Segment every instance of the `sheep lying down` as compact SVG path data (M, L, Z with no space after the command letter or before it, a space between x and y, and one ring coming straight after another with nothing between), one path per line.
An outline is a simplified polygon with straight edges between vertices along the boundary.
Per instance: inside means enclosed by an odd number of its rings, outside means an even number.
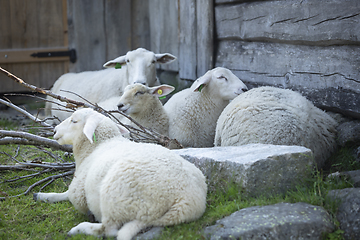
M83 99L73 94L75 93L93 103L99 103L107 100L113 97L118 97L122 95L125 87L131 84L138 83L150 86L156 86L161 84L156 76L156 63L166 64L176 60L176 57L168 53L156 54L143 48L139 48L129 52L125 55L112 60L104 64L105 69L97 71L88 71L77 73L68 73L61 76L54 84L51 90L54 93L74 100L83 101ZM45 111L45 115L48 117L55 115L62 121L71 115L71 112L57 110L65 108L58 106L59 101L49 96L46 98L52 102L46 102ZM64 90L74 92L72 93L62 91Z
M40 193L34 194L34 199L51 203L69 199L76 209L85 214L90 211L99 223L84 222L69 230L70 235L81 233L98 236L117 237L117 239L130 239L143 229L149 226L166 226L196 220L205 212L207 187L204 176L199 169L175 153L159 145L132 142L121 135L127 131L106 117L90 109L82 109L75 112L55 128L54 138L61 144L72 144L76 165L74 177L67 192L61 193Z
M319 167L322 167L325 161L336 148L336 132L335 128L337 123L327 113L316 107L308 100L299 93L291 90L272 87L258 87L250 90L236 97L224 110L221 114L217 122L215 140L214 142L215 146L238 146L253 143L257 143L281 145L296 145L308 147L313 151L315 161Z

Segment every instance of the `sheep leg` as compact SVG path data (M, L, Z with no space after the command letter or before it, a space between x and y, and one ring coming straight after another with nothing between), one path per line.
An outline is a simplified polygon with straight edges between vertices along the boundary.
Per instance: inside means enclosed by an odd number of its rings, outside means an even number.
M61 193L34 193L33 198L36 201L41 201L46 202L53 203L61 201L69 200L68 195L68 191Z
M102 223L95 223L83 222L72 228L68 233L68 235L84 234L89 235L99 236L98 237L104 236L104 232L105 228Z
M124 224L117 234L117 240L130 240L139 232L148 225L138 220L134 220L130 222Z

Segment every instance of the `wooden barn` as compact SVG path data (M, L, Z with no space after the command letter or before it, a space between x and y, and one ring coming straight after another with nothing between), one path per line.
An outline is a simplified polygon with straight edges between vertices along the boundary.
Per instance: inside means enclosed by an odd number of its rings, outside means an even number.
M168 65L158 66L162 70L177 73L181 79L194 80L213 67L222 66L230 69L249 86L270 85L297 90L322 108L340 112L348 116L360 118L360 0L265 0L261 1L243 0L180 0L176 1L160 0L104 0L100 1L78 0L49 1L45 0L0 0L0 66L20 77L29 83L48 89L59 76L67 72L76 72L102 69L102 65L107 61L139 47L143 47L158 53L168 52L176 56L179 60ZM17 85L4 75L0 75L0 93L25 91L23 87Z

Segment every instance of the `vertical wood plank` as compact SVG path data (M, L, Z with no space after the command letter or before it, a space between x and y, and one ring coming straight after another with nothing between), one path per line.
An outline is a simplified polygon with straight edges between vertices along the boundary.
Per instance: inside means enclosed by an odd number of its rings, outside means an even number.
M196 28L196 0L180 0L179 3L179 59L179 74L180 78L193 80L196 79L196 72L197 54L196 43L197 39L196 34L197 29Z
M132 27L131 34L132 32L131 43L131 48L134 49L141 47L149 50L150 48L150 34L149 11L149 1L137 0L132 0L131 2L132 6L131 11L131 22Z
M178 5L177 1L155 0L149 2L150 29L150 36L151 50L156 53L170 53L179 58L179 41L178 37L179 31L178 27L179 23L178 18ZM164 70L179 71L179 61L172 62L174 63L164 65L160 65L157 67Z
M68 0L69 26L69 46L76 49L77 53L77 62L74 64L70 64L70 71L76 72L102 69L102 65L106 62L106 38L104 22L104 1L91 1L91 5L88 0Z
M113 59L121 55L125 55L127 51L131 50L131 25L132 27L131 18L131 0L106 0L105 3L105 25L106 47L106 61Z
M35 0L20 1L22 0L1 0L0 5L0 14L2 22L6 27L2 28L0 42L0 48L4 49L21 48L19 49L50 47L58 47L64 46L64 24L68 21L64 21L63 4L67 0L59 1ZM48 88L64 71L64 62L52 62L49 57L49 62L37 63L15 63L5 64L3 67L31 84L41 87ZM15 83L5 76L0 76L0 92L10 92L27 91L29 90Z
M213 68L214 61L213 60L213 54L214 50L213 47L214 41L213 37L214 31L214 8L212 0L197 0L196 5L197 15L196 13L197 19L197 73L197 77L199 77L206 73L205 72Z
M11 24L10 19L11 21L10 10L10 1L8 0L0 0L0 30L1 28L0 35L0 49L7 49L11 47ZM4 57L5 56L0 56L0 57Z

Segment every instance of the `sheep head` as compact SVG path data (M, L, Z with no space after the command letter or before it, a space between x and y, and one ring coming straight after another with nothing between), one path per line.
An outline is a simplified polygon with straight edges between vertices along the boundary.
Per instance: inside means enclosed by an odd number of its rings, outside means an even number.
M121 56L104 64L104 67L108 68L126 65L126 69L128 77L129 83L130 84L138 83L150 86L154 86L159 84L156 75L156 70L155 63L170 63L177 59L176 57L168 53L160 54L156 54L152 52L142 48L137 49L132 51L127 52L126 56Z
M220 67L217 67L207 72L201 77L196 80L191 87L191 90L195 92L201 92L203 89L210 94L220 96L220 98L226 101L232 100L240 94L248 90L247 86L236 76L228 69Z
M106 122L107 128L111 128L115 136L117 131L120 134L124 134L128 133L128 130L118 125L113 122L108 118L97 112L93 110L88 108L84 108L76 111L68 118L55 127L55 131L54 138L58 143L62 145L67 144L73 145L85 136L92 144L95 140L96 142L96 137L94 135L96 129L101 123Z
M162 85L154 87L148 87L141 84L135 84L133 85L129 85L125 88L124 93L120 99L118 105L118 109L123 112L127 114L136 114L142 111L147 102L152 100L159 101L158 98L164 97L172 92L175 88L169 85Z

